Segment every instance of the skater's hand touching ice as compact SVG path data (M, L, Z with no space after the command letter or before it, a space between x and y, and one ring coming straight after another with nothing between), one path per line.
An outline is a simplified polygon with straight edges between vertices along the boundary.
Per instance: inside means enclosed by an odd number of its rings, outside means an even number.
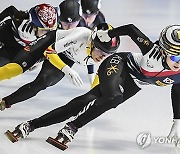
M173 138L174 141L176 141L175 144L176 148L177 146L180 147L180 119L174 119L173 122L173 124L171 128L170 133L169 132L168 138L171 139Z
M83 83L78 73L72 69L67 65L65 67L64 66L62 70L72 83L77 87L81 87Z

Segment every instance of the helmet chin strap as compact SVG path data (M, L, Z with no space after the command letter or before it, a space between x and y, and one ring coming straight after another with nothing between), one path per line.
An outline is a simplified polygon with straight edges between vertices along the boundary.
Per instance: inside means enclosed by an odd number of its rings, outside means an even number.
M38 34L38 28L33 25L33 26L35 33L36 37Z
M162 64L165 70L166 69L171 70L166 61L167 57L167 54L165 52L163 56L162 54Z
M161 47L160 51L162 55L162 64L165 70L166 69L171 70L166 61L167 57L167 54Z
M88 45L88 47L86 47L86 51L89 57L92 57L92 51L94 48L93 42L90 42Z

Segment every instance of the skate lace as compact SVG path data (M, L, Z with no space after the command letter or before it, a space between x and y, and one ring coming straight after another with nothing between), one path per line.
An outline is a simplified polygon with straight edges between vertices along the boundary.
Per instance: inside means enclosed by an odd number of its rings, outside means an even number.
M25 138L29 135L30 131L30 125L27 121L27 123L23 123L17 126L15 129L17 132L20 131L23 137L24 138Z
M22 128L26 136L29 135L30 130L30 126L29 123L25 123L24 125L23 123L23 128Z

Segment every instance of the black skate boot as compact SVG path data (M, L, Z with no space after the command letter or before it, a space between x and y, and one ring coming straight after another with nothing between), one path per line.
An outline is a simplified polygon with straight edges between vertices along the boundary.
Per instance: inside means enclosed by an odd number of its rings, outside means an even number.
M77 129L72 123L67 123L58 133L57 137L53 139L52 137L49 137L46 141L56 147L64 151L65 150L69 147L66 145L69 141L70 143L74 137L74 136L78 130Z
M30 122L24 122L20 124L15 128L16 129L12 132L11 133L8 129L5 134L11 142L14 142L12 143L16 142L21 138L26 138L29 134L29 133L33 131L34 129L31 125L30 127Z

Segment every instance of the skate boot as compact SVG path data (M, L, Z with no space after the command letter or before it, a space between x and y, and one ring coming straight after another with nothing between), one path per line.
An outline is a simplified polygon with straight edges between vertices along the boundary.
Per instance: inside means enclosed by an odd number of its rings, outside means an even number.
M24 122L20 124L15 128L16 129L12 132L11 133L8 129L5 134L11 142L14 142L12 143L16 142L21 138L26 138L29 134L29 133L33 131L34 129L35 128L31 127L29 122Z
M4 108L10 108L11 106L12 105L7 105L5 101L6 100L1 99L0 102L0 110L2 111L6 109Z
M58 133L57 137L55 138L49 137L46 141L56 147L64 151L65 150L69 147L66 145L69 141L70 143L74 137L74 136L78 130L77 129L73 124L69 123L67 123Z
M4 100L0 100L0 109L1 111L5 110L6 106L5 101Z

